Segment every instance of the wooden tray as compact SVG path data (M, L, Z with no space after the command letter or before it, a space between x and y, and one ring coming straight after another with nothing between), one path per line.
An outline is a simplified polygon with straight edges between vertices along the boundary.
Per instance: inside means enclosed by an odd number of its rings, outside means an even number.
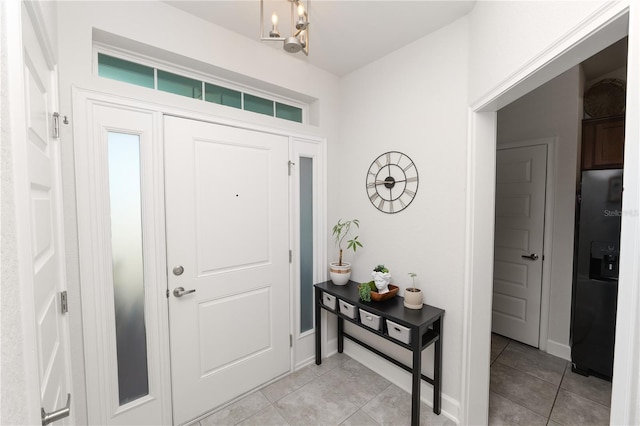
M396 296L399 290L399 286L391 285L391 284L387 287L389 287L389 292L382 294L377 293L379 292L372 291L370 292L371 298L372 301L381 302L379 301L384 301Z

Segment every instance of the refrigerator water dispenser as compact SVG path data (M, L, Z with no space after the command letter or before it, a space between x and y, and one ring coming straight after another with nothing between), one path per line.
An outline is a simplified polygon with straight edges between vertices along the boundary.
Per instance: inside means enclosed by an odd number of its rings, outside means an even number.
M616 242L607 242L593 241L591 244L590 257L589 278L593 279L610 280L618 278L618 269L619 251Z

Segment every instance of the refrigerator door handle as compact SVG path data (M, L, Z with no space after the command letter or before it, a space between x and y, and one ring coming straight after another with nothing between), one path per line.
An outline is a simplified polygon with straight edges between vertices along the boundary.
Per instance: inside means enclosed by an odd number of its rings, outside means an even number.
M535 253L533 253L529 255L522 255L521 257L525 259L528 259L533 261L538 260L539 256Z

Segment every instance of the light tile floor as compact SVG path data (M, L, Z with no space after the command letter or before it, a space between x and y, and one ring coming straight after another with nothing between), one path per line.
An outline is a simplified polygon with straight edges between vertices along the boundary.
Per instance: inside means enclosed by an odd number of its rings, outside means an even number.
M343 354L337 354L324 360L321 366L310 365L277 381L210 415L199 422L199 426L230 425L256 426L287 425L337 425L351 426L410 425L410 395L363 365ZM565 426L608 425L612 383L593 377L584 377L571 371L570 364L566 361L498 335L492 335L489 416L489 425L536 425ZM424 402L421 407L421 425L455 425L443 415L437 416Z
M608 425L611 393L611 383L594 377L585 377L572 372L569 362L493 333L491 345L491 368L489 414L489 425L561 425L565 426Z
M199 422L200 426L227 425L253 425L260 426L283 425L337 425L351 426L410 425L411 396L376 373L358 362L343 354L337 354L324 360L320 366L310 365L258 391L252 393L240 400L210 415ZM430 407L422 402L420 425L456 425L443 415L435 415Z

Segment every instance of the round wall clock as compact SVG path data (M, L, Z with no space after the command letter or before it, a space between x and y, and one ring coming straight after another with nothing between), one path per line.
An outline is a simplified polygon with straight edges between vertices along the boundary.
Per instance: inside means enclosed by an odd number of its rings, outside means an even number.
M416 195L418 187L418 172L416 167L412 160L407 155L397 151L390 151L381 155L373 161L367 173L366 180L366 188L367 194L372 204L380 211L391 214L399 212L405 209L413 200Z

